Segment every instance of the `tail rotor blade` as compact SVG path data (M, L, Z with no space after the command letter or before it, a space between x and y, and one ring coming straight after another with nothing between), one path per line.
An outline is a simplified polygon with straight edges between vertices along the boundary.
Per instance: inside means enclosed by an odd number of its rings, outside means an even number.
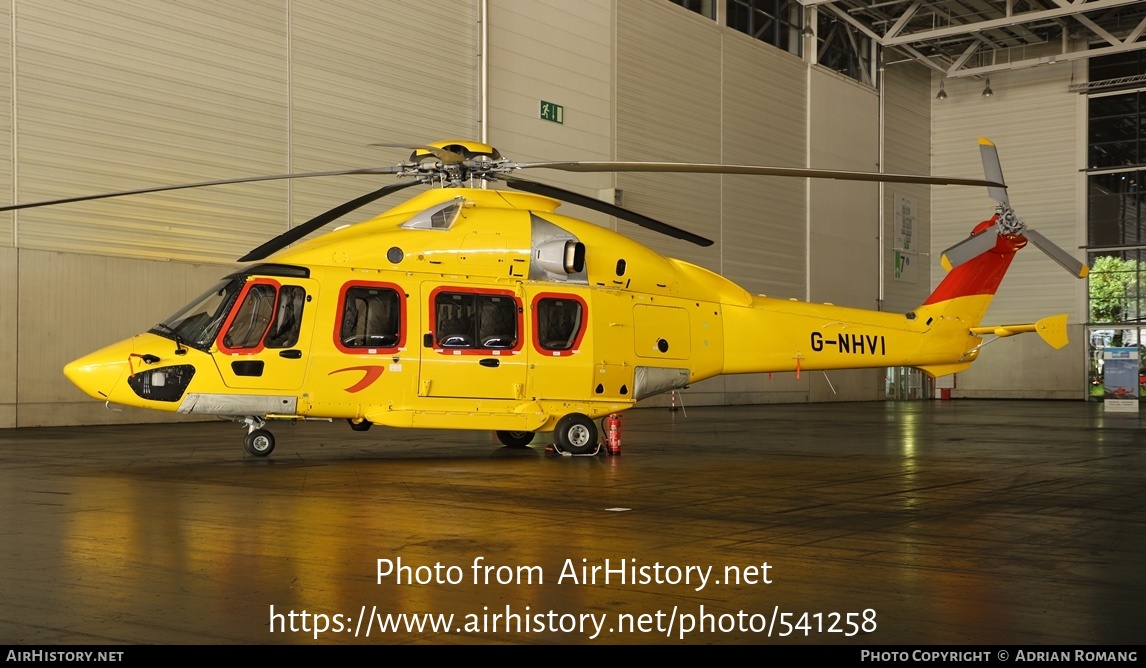
M941 255L941 264L948 271L994 248L998 238L998 229L997 225L964 240L946 249Z
M988 139L980 137L979 141L984 171L985 180L1003 184L1005 183L1002 172L1001 165L996 146ZM988 186L989 196L1003 206L1009 208L1010 204L1005 185L1002 187Z
M1032 229L1028 228L1022 233L1028 240L1061 266L1078 278L1085 278L1089 272L1088 266L1083 263L1040 233Z

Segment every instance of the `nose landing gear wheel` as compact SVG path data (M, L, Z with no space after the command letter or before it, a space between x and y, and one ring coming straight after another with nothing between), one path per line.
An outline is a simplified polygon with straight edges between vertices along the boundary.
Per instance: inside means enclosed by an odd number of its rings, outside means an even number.
M594 421L581 413L571 413L560 420L557 424L554 432L558 447L564 452L574 455L590 454L598 448L598 432Z
M257 429L248 433L244 438L244 450L249 454L260 457L265 457L271 453L275 446L275 440L272 434L266 429Z
M502 444L510 448L518 449L527 447L534 437L534 432L530 431L497 431L496 433L499 440Z

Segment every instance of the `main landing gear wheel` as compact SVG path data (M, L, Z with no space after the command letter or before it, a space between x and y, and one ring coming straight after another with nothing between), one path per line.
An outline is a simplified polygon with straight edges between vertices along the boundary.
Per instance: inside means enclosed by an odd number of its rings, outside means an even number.
M244 448L246 452L252 455L260 457L265 457L271 453L275 446L275 440L272 434L266 429L257 429L248 433L244 438Z
M497 431L496 433L498 438L501 443L510 448L520 449L528 446L533 440L535 433L531 431Z
M349 424L352 430L362 432L368 431L372 425L372 422L364 419L358 422L351 419L346 420Z
M561 451L574 455L590 454L598 448L598 431L595 422L582 413L572 413L562 418L556 425L555 434L557 445Z

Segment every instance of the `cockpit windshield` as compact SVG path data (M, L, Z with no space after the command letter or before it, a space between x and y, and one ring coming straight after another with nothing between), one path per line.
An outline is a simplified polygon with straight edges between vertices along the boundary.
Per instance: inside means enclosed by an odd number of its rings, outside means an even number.
M240 278L229 278L221 281L209 290L173 315L152 328L150 332L205 351L210 347L242 287L245 281Z

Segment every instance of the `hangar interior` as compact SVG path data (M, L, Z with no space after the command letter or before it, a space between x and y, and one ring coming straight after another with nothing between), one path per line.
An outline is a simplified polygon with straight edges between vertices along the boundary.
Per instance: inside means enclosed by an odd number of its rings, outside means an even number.
M404 151L367 146L375 142L424 142L453 137L482 138L516 160L647 160L758 164L978 177L978 136L997 143L1015 210L1033 227L1086 260L1108 257L1125 295L1113 315L1091 316L1086 287L1035 251L1020 255L986 317L988 323L1028 322L1053 313L1068 314L1071 344L1055 352L1034 337L1019 337L984 348L981 361L957 376L954 397L1084 399L1096 344L1137 341L1141 228L1137 211L1138 151L1142 16L1141 4L1109 0L1072 11L1021 1L953 17L953 3L912 3L912 9L861 2L787 2L755 0L524 2L497 0L362 4L305 1L173 4L106 0L59 9L49 3L6 0L0 10L0 154L0 177L14 202L231 177L394 164ZM243 252L332 205L377 186L372 176L351 176L188 190L3 213L0 230L0 427L130 422L163 419L143 410L109 411L74 388L59 371L67 361L148 328L228 272ZM661 252L715 270L753 293L904 313L922 302L943 274L936 255L993 214L993 203L979 188L855 183L726 175L562 174L540 180L622 205L718 241L699 249L567 204L562 211L614 228ZM720 377L696 384L680 395L689 405L870 400L921 396L926 384L918 371L874 369L823 374ZM562 107L561 123L540 117L542 101ZM401 193L354 219L365 219L408 195Z
M981 177L979 136L998 145L1014 208L1033 228L1094 267L1088 284L1031 248L1019 253L986 316L987 324L1023 323L1065 312L1071 343L1055 351L1034 335L1000 339L955 380L954 401L880 401L927 398L930 387L919 370L886 369L720 376L678 394L688 411L669 411L664 394L625 415L625 456L565 458L534 447L501 447L488 431L397 429L355 435L344 425L290 420L276 457L243 456L231 421L163 425L170 413L108 409L70 384L60 370L71 360L150 328L236 268L236 257L331 207L379 187L377 175L270 181L89 201L0 213L0 626L0 644L552 643L1140 644L1146 543L1140 418L1109 415L1087 399L1103 346L1138 343L1146 243L1138 183L1143 177L1146 3L1126 0L628 0L246 1L0 1L0 182L13 203L236 177L394 165L410 151L371 145L465 138L488 142L516 161L609 160L750 164ZM568 203L559 209L721 274L753 293L904 314L920 305L945 273L938 256L996 210L984 189L722 175L552 172L530 177L639 212L717 241L703 249ZM549 611L560 624L523 632L465 624L376 635L286 632L286 615L306 610L361 619L370 608L387 613L474 615ZM606 560L753 575L752 582L569 583L565 569ZM383 559L419 568L525 567L546 582L395 583L380 576ZM633 628L676 609L719 614L719 630L675 635ZM805 630L765 640L761 619L801 620ZM843 615L856 629L811 631L809 615ZM362 221L411 196L409 189L355 213L347 222ZM596 629L563 625L586 619L619 621Z

